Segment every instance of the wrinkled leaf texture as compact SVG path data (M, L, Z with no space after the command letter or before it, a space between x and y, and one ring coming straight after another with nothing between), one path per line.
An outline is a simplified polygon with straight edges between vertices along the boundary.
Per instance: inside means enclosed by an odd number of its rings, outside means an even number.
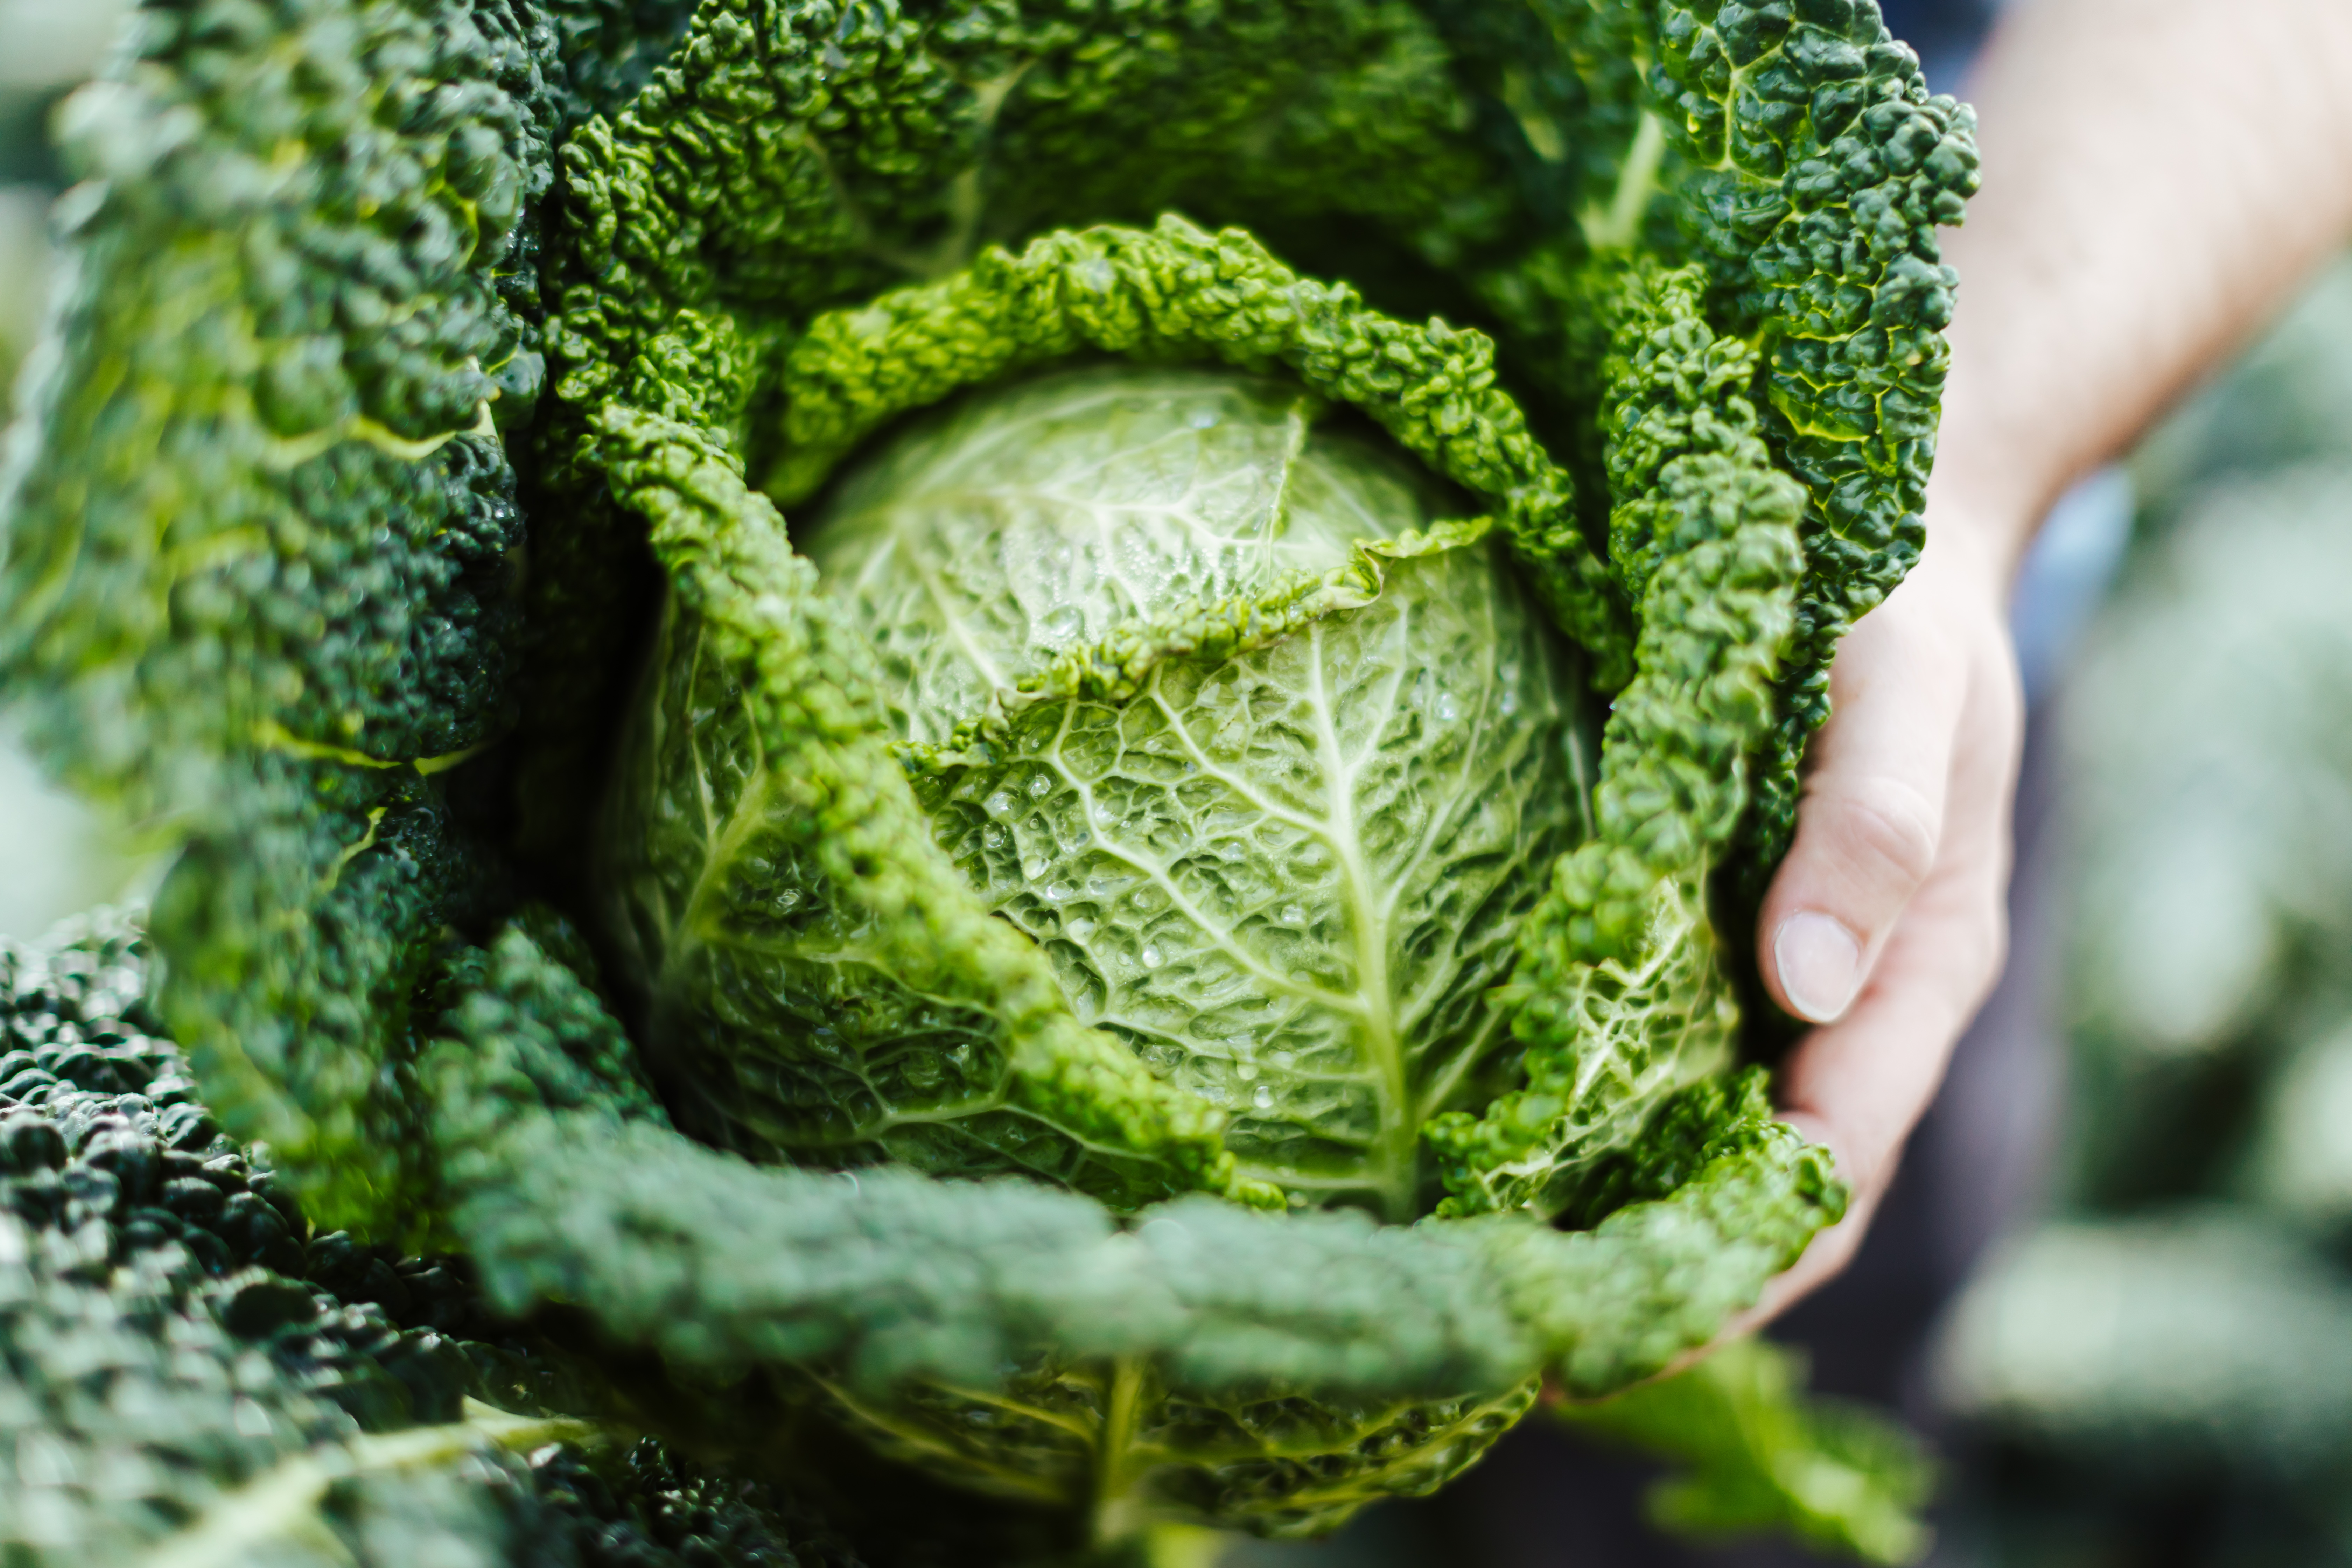
M198 0L142 10L112 67L63 116L79 166L54 326L8 455L0 661L44 753L79 784L186 841L152 917L169 974L157 1004L231 1130L268 1142L325 1221L468 1245L512 1308L565 1299L683 1369L793 1362L888 1374L999 1375L985 1346L1069 1344L1215 1400L1273 1384L1425 1394L1504 1389L1548 1363L1582 1392L1621 1385L1704 1341L1839 1207L1825 1165L1738 1094L1646 1069L1719 1050L1729 1010L1705 912L1711 877L1769 867L1790 823L1794 756L1822 712L1829 647L1913 559L1952 287L1933 243L1974 182L1965 111L1929 97L1865 0L1776 7L1229 3L1102 13L1088 5L576 5L510 0ZM899 291L876 360L809 332L821 313L961 265L1017 320L1122 331L1019 289L1113 251L1244 333L1233 358L1328 382L1458 483L1528 477L1497 521L1615 695L1588 841L1523 925L1512 1023L1528 1084L1438 1137L1454 1210L1558 1206L1580 1192L1638 1200L1576 1236L1511 1217L1400 1229L1182 1200L1181 1233L1213 1237L1214 1268L1183 1258L1170 1316L1149 1302L1153 1237L1068 1194L756 1170L672 1134L600 1001L519 929L468 956L532 885L568 893L634 621L654 599L649 536L681 594L770 684L776 739L810 750L811 819L879 910L929 910L949 939L913 957L965 977L1015 1042L1011 1084L1128 1159L1136 1197L1208 1187L1252 1197L1202 1101L1169 1090L1069 1016L1048 967L926 857L853 632L832 617L746 473L853 439L867 420L970 377L888 336L953 313L939 282ZM1441 308L1493 332L1413 329L1289 272L1244 235L1162 226L985 249L1058 224L1148 220L1169 205L1258 237L1402 312ZM1283 1512L1295 1480L1263 1464L1212 1470L1274 1523L1320 1523L1355 1494ZM1665 1112L1638 1152L1589 1163L1591 1127L1648 1093ZM798 1265L805 1232L860 1237L852 1285ZM875 1304L962 1268L932 1330ZM779 369L803 341L839 395L779 402ZM1344 1267L1430 1282L1428 1303L1323 1286ZM1112 1321L1134 1324L1132 1345L1084 1338Z

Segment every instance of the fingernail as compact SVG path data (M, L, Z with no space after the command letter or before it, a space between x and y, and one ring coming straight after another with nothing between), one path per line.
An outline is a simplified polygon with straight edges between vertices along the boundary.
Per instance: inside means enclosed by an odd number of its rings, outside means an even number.
M1794 1013L1815 1023L1831 1023L1844 1013L1853 1001L1862 978L1862 946L1853 933L1832 916L1804 910L1783 920L1775 935L1774 951L1784 994Z

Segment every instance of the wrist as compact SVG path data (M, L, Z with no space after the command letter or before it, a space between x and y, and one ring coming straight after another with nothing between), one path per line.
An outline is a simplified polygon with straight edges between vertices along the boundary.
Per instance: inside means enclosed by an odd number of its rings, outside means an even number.
M2114 446L2087 437L2078 422L2020 395L1995 395L1988 377L1975 372L1983 356L1957 352L1937 435L1937 449L1927 491L1926 519L1930 546L1992 588L2003 603L2042 521L2070 486L2114 455Z
M1955 492L1955 488L1931 486L1925 521L1927 537L1919 571L1956 589L2005 606L2039 511L2018 500Z

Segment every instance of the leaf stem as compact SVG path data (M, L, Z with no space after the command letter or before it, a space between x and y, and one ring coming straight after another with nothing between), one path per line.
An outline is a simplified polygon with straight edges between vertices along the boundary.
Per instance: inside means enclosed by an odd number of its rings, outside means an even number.
M1095 1533L1097 1544L1109 1544L1137 1533L1144 1524L1139 1500L1133 1495L1138 1479L1131 1474L1131 1452L1140 1418L1144 1366L1139 1357L1121 1356L1114 1359L1098 1448Z
M1665 144L1664 125L1654 111L1644 109L1633 139L1629 146L1608 209L1597 216L1589 212L1584 220L1587 239L1596 252L1630 250L1640 237L1642 224L1658 187L1658 174Z

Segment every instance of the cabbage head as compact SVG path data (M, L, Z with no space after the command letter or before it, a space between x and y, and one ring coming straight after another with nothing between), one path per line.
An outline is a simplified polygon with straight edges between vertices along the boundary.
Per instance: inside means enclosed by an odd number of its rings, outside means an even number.
M1508 1037L1489 994L1510 974L1514 935L1561 853L1586 836L1599 730L1579 664L1463 499L1294 385L1202 369L1091 367L981 394L846 476L809 527L804 549L851 622L872 632L880 698L931 839L985 904L1043 953L1076 1023L1110 1035L1155 1075L1222 1111L1242 1179L1311 1202L1350 1201L1402 1221L1425 1209L1421 1129L1440 1111L1484 1108L1506 1082ZM700 624L671 602L620 777L615 875L653 1001L648 1044L679 1076L698 1131L766 1156L893 1159L948 1174L1012 1168L1082 1186L1118 1180L1074 1136L1005 1102L1002 1039L990 1015L907 984L860 940L868 920L792 841L792 805L763 763L749 708L701 658ZM1115 667L1117 689L1079 689L1066 675Z
M70 255L0 491L0 670L51 767L176 848L148 926L163 977L151 1001L228 1136L260 1144L314 1223L463 1258L491 1310L549 1337L615 1428L685 1435L714 1463L800 1479L883 1531L912 1467L964 1489L971 1562L1117 1543L1168 1516L1312 1534L1374 1498L1442 1485L1532 1405L1540 1381L1597 1397L1705 1346L1844 1205L1825 1155L1771 1117L1741 932L1782 849L1835 641L1916 560L1954 284L1935 247L1976 181L1968 111L1931 95L1869 0L152 0L61 121L84 180L59 212Z

